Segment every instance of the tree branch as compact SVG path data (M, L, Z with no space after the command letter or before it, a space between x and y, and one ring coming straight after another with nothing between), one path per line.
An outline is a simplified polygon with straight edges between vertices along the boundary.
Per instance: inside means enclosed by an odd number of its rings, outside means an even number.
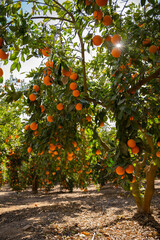
M31 19L43 19L56 20L66 21L72 23L73 23L71 20L63 18L53 17L47 16L49 17L45 16L34 16L36 17L31 17Z
M104 142L98 134L97 132L97 136L100 142L100 143L104 149L108 152L110 149L108 145Z
M140 89L141 86L154 79L158 77L160 73L160 68L156 70L155 73L154 73L147 77L141 80L134 86L128 89L128 91L127 91L129 94L139 89Z

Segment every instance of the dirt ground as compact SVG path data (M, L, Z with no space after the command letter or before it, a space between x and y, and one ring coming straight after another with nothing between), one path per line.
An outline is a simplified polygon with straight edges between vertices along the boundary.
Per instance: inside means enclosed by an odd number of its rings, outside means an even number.
M136 208L135 203L131 195L119 187L115 188L111 183L108 184L98 192L95 186L90 186L87 192L84 192L79 189L75 189L73 193L69 193L65 191L62 193L59 192L59 186L55 187L52 191L46 194L44 191L40 191L37 195L32 194L30 189L18 193L11 191L7 185L0 190L0 240L65 240L73 239L76 240L86 239L93 240L101 240L105 239L110 240L119 240L123 239L128 240L134 239L137 240L160 239L160 180L156 180L156 191L152 202L153 210L153 214L152 215L143 216L136 214Z

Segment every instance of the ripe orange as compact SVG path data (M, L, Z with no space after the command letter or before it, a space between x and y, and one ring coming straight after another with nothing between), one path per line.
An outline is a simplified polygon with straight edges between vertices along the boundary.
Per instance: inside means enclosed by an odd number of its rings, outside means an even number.
M94 45L98 46L101 45L103 40L101 36L99 35L95 35L92 40L93 44Z
M149 51L150 53L154 53L155 54L157 50L157 47L154 45L153 45L149 47Z
M100 125L100 127L103 127L104 126L104 122L101 122Z
M112 19L109 15L105 15L107 16L104 16L103 20L103 24L106 26L107 26L111 25L112 21Z
M77 73L72 73L70 76L71 81L72 80L76 80L78 76Z
M96 0L96 4L101 7L106 5L108 0Z
M75 90L77 88L77 84L74 82L73 81L70 85L70 89L73 90Z
M48 122L53 122L53 116L48 116L47 119Z
M137 154L139 152L139 148L140 147L136 146L131 149L131 150L133 154Z
M136 146L136 141L132 139L129 139L127 142L128 147L133 148Z
M30 127L31 126L27 124L24 128L25 130L29 130Z
M48 60L45 64L47 68L48 67L53 68L54 64L52 61Z
M86 118L87 121L90 122L92 118L90 118L92 117L88 115Z
M5 52L1 49L0 50L0 58L3 60L7 59L9 55L9 54Z
M117 47L116 47L112 49L112 56L117 58L120 57L121 53L121 50Z
M128 166L125 170L128 174L132 174L134 172L134 168L133 165L128 165Z
M129 118L132 122L134 119L134 117L133 116L129 116Z
M71 68L69 68L69 71L68 71L63 68L62 70L62 74L67 77L71 77L69 76L73 73L72 72Z
M116 34L112 36L111 40L112 44L117 45L115 44L119 44L121 40L121 36L118 34Z
M136 181L136 177L134 175L131 182L132 183L134 183Z
M27 153L31 153L32 149L31 147L28 147L27 151L29 152Z
M157 151L156 154L157 157L160 157L160 151Z
M29 97L30 101L35 101L36 99L36 95L34 94L30 94Z
M55 145L51 143L50 146L50 150L53 151L57 148L56 147Z
M119 166L116 168L116 173L119 175L124 175L125 173L125 171L123 167Z
M158 141L157 144L158 147L160 147L160 141Z
M3 75L3 70L4 69L0 68L0 77L4 76Z
M2 47L3 42L3 38L1 36L0 38L0 47Z
M95 10L93 14L93 17L97 20L101 20L103 17L103 12L100 10Z
M77 111L80 111L82 108L82 104L81 103L77 103L75 107Z
M47 86L50 86L52 84L50 80L51 80L49 76L45 76L43 79L43 83Z
M40 105L41 111L42 113L43 111L44 113L45 109L43 105Z
M47 48L42 49L42 54L45 56L49 56L51 52L51 50L50 49L46 47Z
M63 110L63 104L61 103L60 102L57 106L57 108L59 111Z
M74 90L72 93L74 97L78 97L80 93L79 92L78 90Z
M32 122L30 125L30 129L35 131L36 129L37 131L38 126L39 125L35 122Z
M39 135L38 131L34 131L34 135L37 136Z
M111 42L111 36L109 34L105 39L106 41Z
M37 92L39 91L39 86L38 85L34 85L33 88L34 91Z
M72 142L73 146L76 147L77 147L77 142L73 141L75 142Z
M142 44L145 45L151 44L149 43L151 42L150 39L146 39L144 40L143 40Z
M98 148L96 151L96 155L100 155L101 153L101 152Z

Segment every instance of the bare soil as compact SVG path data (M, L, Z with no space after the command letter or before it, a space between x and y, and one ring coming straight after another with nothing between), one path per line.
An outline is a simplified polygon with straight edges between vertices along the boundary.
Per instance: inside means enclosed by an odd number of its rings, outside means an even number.
M160 239L160 180L157 180L155 186L156 188L152 203L153 209L153 215L140 215L136 213L136 206L132 196L119 187L117 188L110 183L99 191L98 192L95 186L90 186L87 192L84 192L79 189L74 189L74 193L69 193L65 191L62 193L59 192L59 186L57 186L48 193L41 191L36 195L32 194L31 189L28 189L19 193L13 192L7 185L0 190L0 240L67 240L71 239L78 240L84 239L91 240L122 240L120 239L131 240L133 239L138 240L151 240Z

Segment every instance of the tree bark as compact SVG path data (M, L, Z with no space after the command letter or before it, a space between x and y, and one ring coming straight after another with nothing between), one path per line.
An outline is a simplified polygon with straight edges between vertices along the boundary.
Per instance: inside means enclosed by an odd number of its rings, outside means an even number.
M32 182L32 191L34 194L38 193L38 179L37 175L35 175Z

